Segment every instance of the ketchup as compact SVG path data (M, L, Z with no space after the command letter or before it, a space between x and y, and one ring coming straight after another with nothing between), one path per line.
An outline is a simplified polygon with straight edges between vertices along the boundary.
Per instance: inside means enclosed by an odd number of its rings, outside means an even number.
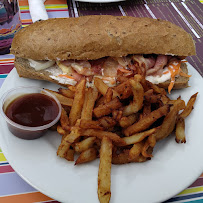
M26 94L19 97L10 103L6 109L5 113L9 119L10 119L16 123L20 124L20 125L32 127L42 126L47 124L53 121L57 116L59 112L59 108L56 102L50 97L46 95L39 93L34 93L30 94Z

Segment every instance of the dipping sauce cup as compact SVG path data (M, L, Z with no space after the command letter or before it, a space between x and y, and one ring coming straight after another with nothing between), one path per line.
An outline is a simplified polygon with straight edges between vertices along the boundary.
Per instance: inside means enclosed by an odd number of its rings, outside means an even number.
M5 93L2 97L0 103L0 111L6 122L9 130L12 134L19 138L30 140L32 139L36 139L40 137L51 127L59 121L61 113L61 105L57 98L54 95L43 89L38 87L19 87L12 89Z

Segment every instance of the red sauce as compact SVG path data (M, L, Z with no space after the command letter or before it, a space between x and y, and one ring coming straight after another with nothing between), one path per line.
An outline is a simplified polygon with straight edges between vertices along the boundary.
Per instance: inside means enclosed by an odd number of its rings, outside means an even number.
M53 121L57 116L59 112L59 108L56 102L50 97L46 95L39 93L34 93L32 94L26 94L21 96L17 98L9 104L5 112L8 118L17 123L24 126L35 127L45 125Z

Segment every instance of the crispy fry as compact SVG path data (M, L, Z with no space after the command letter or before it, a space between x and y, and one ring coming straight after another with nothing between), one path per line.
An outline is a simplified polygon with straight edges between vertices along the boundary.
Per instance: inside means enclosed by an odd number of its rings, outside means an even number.
M66 138L62 139L62 141L58 148L57 153L57 155L63 158L65 158L67 154L67 152L69 149L71 145L68 141L67 141L64 139Z
M69 149L67 152L65 157L64 158L69 161L74 161L74 150L73 149Z
M62 108L60 120L61 125L64 130L67 130L69 125L69 119L67 114L63 107Z
M180 115L180 117L185 118L190 114L193 109L194 104L196 100L198 92L196 93L193 95L192 95L187 104L184 110L183 111Z
M129 160L132 160L137 159L142 151L143 145L144 147L144 142L138 142L140 143L135 143L131 149L129 151Z
M162 94L160 98L160 99L165 106L166 103L167 105L170 100L167 96L167 95Z
M162 124L158 130L156 131L154 135L155 135L157 141L161 140L161 139L165 138L169 135L170 135L173 130L174 130L176 119L180 110L183 108L184 108L185 104L184 104L183 100L177 100L174 104L170 111L164 119L163 123Z
M81 113L83 105L85 94L85 86L86 82L85 79L82 79L78 84L76 88L75 96L73 102L73 103L69 116L70 124L71 126L75 125L77 118L78 120L81 116Z
M61 135L65 135L66 133L66 132L62 127L61 125L57 125L57 132Z
M164 106L159 108L159 109L153 111L149 114L144 117L136 123L124 130L124 134L127 136L131 135L135 133L140 132L146 129L152 125L155 121L163 116L165 116L169 111L169 105L164 105Z
M116 92L118 92L120 94L120 98L123 99L125 99L131 96L132 95L133 95L131 86L129 80L128 80L124 82L114 88Z
M127 116L137 112L141 109L143 105L144 91L144 90L141 84L135 80L130 80L131 88L132 86L133 98L133 102L129 104L130 105L124 107L123 114L123 116Z
M111 195L111 171L112 153L112 141L107 137L103 137L101 145L100 154L100 160L98 176L98 195L100 203L107 203L110 201Z
M153 103L158 103L160 100L161 95L157 95L151 94L153 95L147 95L144 97L146 102Z
M141 154L135 159L131 160L129 157L129 150L124 150L123 152L117 155L115 153L112 157L112 164L124 164L132 162L144 162L148 159L147 158L142 156Z
M80 142L76 143L75 142L75 146L74 148L76 152L82 152L92 147L95 142L96 138L97 137L89 137Z
M92 120L92 114L95 103L95 100L96 102L98 96L98 92L97 90L92 88L88 88L87 93L86 91L84 102L82 111L81 115L81 119L90 120Z
M151 103L147 102L144 102L143 112L142 116L143 114L143 117L149 115L151 112Z
M85 136L92 137L96 137L100 139L101 139L105 136L112 140L115 144L125 145L125 141L121 140L123 139L115 133L110 132L106 131L99 130L93 129L85 129L87 130L83 130L82 135Z
M136 114L131 114L130 116L126 117L122 117L119 121L119 123L122 128L126 128L130 126L134 123L138 121L139 117L139 113L134 113Z
M145 82L149 88L149 89L153 89L154 92L158 94L161 94L166 95L166 93L165 89L161 88L154 84L146 80Z
M58 90L60 94L61 94L66 97L70 98L74 98L74 92L68 89L59 88L59 90Z
M142 149L142 155L147 158L150 157L150 158L154 156L152 155L153 149L156 143L156 139L154 135L153 134L149 136L147 140L144 144L143 148Z
M110 128L115 126L116 125L116 121L111 117L106 117L108 116L104 117L103 117L99 119L99 121L101 125L102 126L106 129L108 130Z
M122 153L118 154L113 154L112 159L112 164L123 164L131 162L131 160L129 160L129 150L124 150Z
M95 86L98 90L103 96L105 95L109 87L104 83L102 79L96 77L94 80L94 84ZM120 96L114 89L113 92L113 98L118 97Z
M155 133L157 129L156 128L152 128L152 129L139 133L137 133L131 136L122 138L122 139L125 143L126 144L122 144L119 146L124 146L134 144L140 142L145 138Z
M66 97L54 91L48 89L44 89L47 91L51 93L55 96L56 96L59 101L61 104L61 105L68 106L72 106L73 102L73 99L69 98Z
M122 104L117 97L113 99L113 100L108 103L101 105L100 105L93 110L95 111L93 111L95 116L99 118L100 117L107 115L108 115L113 111L111 110L115 110L121 107L122 105Z
M75 163L75 165L76 165L92 161L96 159L97 157L97 150L94 148L90 148L86 150L81 153Z
M70 134L69 134L65 137L64 141L72 144L73 143L78 139L81 135L80 131L78 127L73 127L71 130Z
M178 143L182 142L180 143L186 143L185 130L185 122L183 118L181 117L179 117L176 124L176 133L175 131L176 137L176 142Z
M97 129L102 130L104 129L100 126L100 122L98 121L93 121L83 120L81 118L80 122L80 125L79 126L83 129Z
M109 87L107 90L107 91L104 97L105 98L104 103L108 103L112 100L113 94L113 89Z
M121 110L113 110L112 113L113 119L117 121L119 121L122 117L123 111Z

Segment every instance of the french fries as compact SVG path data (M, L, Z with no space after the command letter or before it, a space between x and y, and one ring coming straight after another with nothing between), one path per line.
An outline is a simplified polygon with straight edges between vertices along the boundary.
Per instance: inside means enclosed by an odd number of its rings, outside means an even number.
M99 118L100 117L107 115L109 115L112 111L113 110L119 109L122 105L118 98L117 97L115 98L108 103L99 105L99 106L94 109L94 115Z
M176 124L176 132L175 130L176 137L176 141L177 143L181 142L182 143L186 143L185 130L185 123L184 118L180 117L179 117Z
M85 79L82 79L78 84L76 88L75 96L74 98L72 107L69 115L70 125L73 127L77 120L78 119L82 116L81 115L82 109L85 96L85 87L86 83Z
M94 148L90 148L82 152L78 158L75 163L75 165L84 163L92 161L96 159L97 157L97 150Z
M197 96L198 93L197 93L193 95L192 95L188 102L186 107L180 115L180 117L185 118L190 114L193 109L194 104L196 100Z
M95 103L96 100L98 96L98 92L97 90L92 88L88 88L88 89L85 95L85 98L82 111L81 115L81 119L86 120L92 120L92 114Z
M61 104L61 105L66 106L72 106L73 102L73 99L71 98L69 98L58 93L54 91L48 89L44 89L47 91L51 93L55 96L56 96L59 101Z
M163 116L165 116L169 111L169 104L168 106L167 104L163 106L158 109L151 112L151 113L144 117L136 123L131 126L129 126L125 131L124 129L124 134L127 136L131 135L135 133L140 132L144 130L145 130L152 125L155 121Z
M198 93L192 95L187 104L180 97L175 100L171 100L166 94L165 90L147 81L140 75L135 75L134 77L130 76L124 78L120 78L121 83L115 87L109 87L99 78L94 79L95 88L86 88L86 82L84 78L80 80L76 87L70 86L66 89L59 88L59 92L51 91L59 100L63 106L60 121L57 125L57 132L62 135L61 142L57 151L58 156L69 161L74 161L75 154L79 155L75 162L75 165L87 163L93 161L97 158L100 158L100 162L98 176L98 197L100 202L109 202L111 197L111 164L120 164L145 162L153 157L153 150L157 142L167 137L175 130L176 138L176 142L181 143L186 143L185 124L185 120L192 110ZM183 111L179 114L182 109Z
M102 139L100 153L100 160L98 176L98 197L100 202L103 203L107 203L110 201L111 195L111 171L112 153L112 142L108 137L104 136Z
M142 107L143 104L144 90L142 86L138 81L134 80L130 80L130 84L132 89L133 95L133 102L129 104L130 105L124 107L123 114L123 116L127 116L133 114L133 113L137 113Z

